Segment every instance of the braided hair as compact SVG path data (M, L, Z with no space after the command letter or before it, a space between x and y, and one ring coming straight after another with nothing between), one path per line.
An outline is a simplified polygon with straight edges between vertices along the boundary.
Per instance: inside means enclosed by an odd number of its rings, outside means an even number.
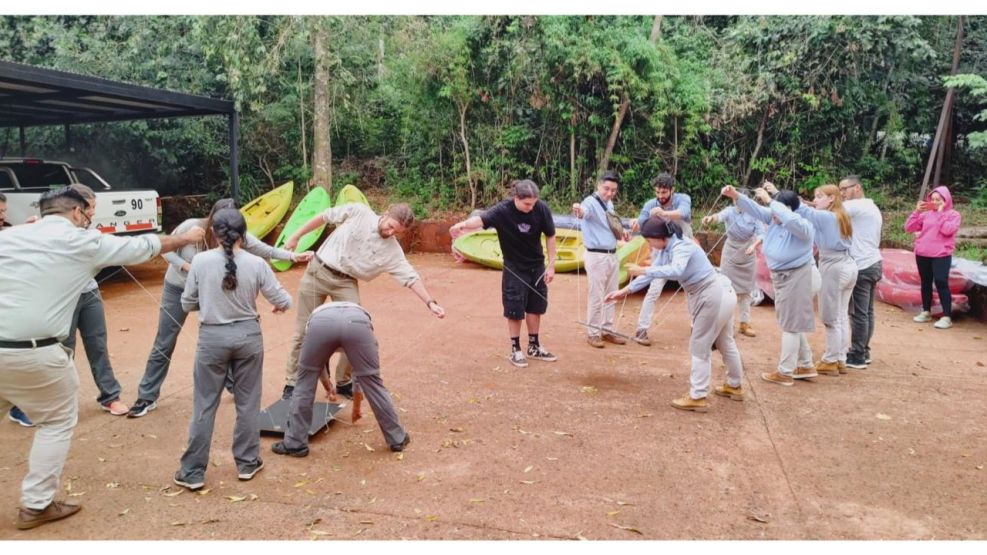
M212 216L212 232L222 247L227 260L225 267L227 272L223 279L223 289L231 291L237 289L237 268L234 258L234 246L246 236L246 223L242 214L234 208L224 208L215 212Z
M227 208L237 208L234 200L230 198L224 198L215 202L205 222L205 236L204 241L208 248L214 248L219 246L215 235L212 230L212 224L214 216L219 210Z

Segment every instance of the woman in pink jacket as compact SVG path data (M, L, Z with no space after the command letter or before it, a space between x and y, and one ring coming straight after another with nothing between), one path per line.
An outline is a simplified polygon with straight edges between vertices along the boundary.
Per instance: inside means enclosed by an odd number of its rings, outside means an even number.
M952 254L955 249L955 236L961 224L961 214L953 209L951 194L945 186L939 186L933 190L926 201L920 201L905 223L905 230L909 232L917 232L914 248L917 265L921 280L921 290L923 311L912 320L922 323L931 321L932 287L934 282L939 295L939 299L943 309L943 315L934 326L939 329L951 328L951 295L948 285L948 276L951 265Z

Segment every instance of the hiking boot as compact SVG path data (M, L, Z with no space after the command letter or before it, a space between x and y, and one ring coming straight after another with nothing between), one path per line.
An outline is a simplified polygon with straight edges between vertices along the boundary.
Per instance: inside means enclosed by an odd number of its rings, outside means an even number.
M914 322L921 323L926 323L931 321L932 319L931 313L928 311L923 311L916 315L913 319Z
M142 399L138 399L130 409L126 416L129 418L137 418L142 417L152 410L156 409L156 402Z
M644 346L649 346L652 344L648 336L646 329L638 329L632 339L637 343Z
M308 456L309 452L309 448L306 446L296 449L290 449L285 446L283 442L276 442L271 449L275 454L299 458Z
M282 396L282 400L290 400L293 394L294 389L294 385L285 385L283 389Z
M22 530L32 529L41 525L68 517L76 513L81 509L80 505L69 504L56 501L52 501L46 508L38 510L27 508L20 508L15 528Z
M557 360L557 356L549 352L540 345L537 346L529 345L527 352L527 357L537 360L549 362L553 362Z
M819 375L824 375L837 376L840 374L839 370L839 366L838 362L831 362L820 360L815 367L814 371Z
M669 403L675 408L682 410L705 413L708 409L706 398L694 399L687 395L683 397L673 400Z
M241 481L248 481L252 479L256 474L264 468L264 461L258 458L256 466L251 470L244 472L238 472L238 479Z
M127 406L119 400L119 399L107 402L100 405L101 409L108 412L112 415L116 416L120 416L128 414L129 410Z
M509 361L515 366L519 368L526 368L528 365L524 353L520 350L514 350L508 357Z
M587 337L587 343L593 347L603 349L605 346L600 336L591 335Z
M389 447L392 452L402 452L409 443L410 445L410 435L406 431L406 436L404 440L400 443L395 445L390 445Z
M744 397L742 386L733 387L726 383L715 387L714 392L716 395L729 398L738 401L743 401Z
M846 374L848 373L847 369L847 365L845 361L838 361L838 370L839 374Z
M8 415L8 419L13 422L18 424L24 427L34 427L35 425L30 419L22 410L15 406L10 409Z
M865 369L868 367L869 361L860 358L848 357L845 364L845 367L857 369Z
M933 326L938 329L948 329L952 327L951 317L943 316Z
M795 383L793 377L782 374L776 370L769 373L761 373L761 377L763 380L784 386L791 386Z
M806 379L815 378L819 375L815 367L810 366L808 367L797 367L790 378L794 379Z
M173 481L175 484L185 488L191 491L196 491L204 487L204 482L200 480L192 480L186 479L181 477L180 471L174 475Z
M739 326L739 334L749 337L756 337L756 334L750 324L746 322L741 322Z
M344 384L336 384L336 390L337 394L351 400L353 399L353 382L351 381Z
M622 345L626 344L626 340L623 337L617 336L611 333L603 332L600 338L604 341L618 345Z

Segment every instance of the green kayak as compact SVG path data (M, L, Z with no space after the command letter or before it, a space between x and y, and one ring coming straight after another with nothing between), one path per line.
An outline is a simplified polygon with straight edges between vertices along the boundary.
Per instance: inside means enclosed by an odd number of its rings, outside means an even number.
M641 236L637 236L619 248L617 252L618 257L619 271L618 281L620 286L624 285L629 281L629 277L626 267L627 263L642 265L649 258L649 248L647 244L646 239Z
M328 192L322 186L316 186L303 198L289 218L275 244L275 248L282 248L292 234L318 214L331 207L331 199ZM304 252L316 242L324 231L325 226L323 225L301 237L295 250L297 252ZM285 271L290 269L293 263L285 260L272 260L272 266L276 271Z
M340 189L337 195L335 205L338 206L350 203L360 203L369 206L369 202L363 193L358 188L353 185L346 185Z
M465 258L479 264L498 269L503 269L503 259L496 230L488 229L471 233L458 237L454 242L453 247ZM571 272L583 267L583 252L582 235L580 231L567 229L556 228L556 236L557 258L555 265L556 272ZM545 248L545 238L542 237L543 252L547 255Z

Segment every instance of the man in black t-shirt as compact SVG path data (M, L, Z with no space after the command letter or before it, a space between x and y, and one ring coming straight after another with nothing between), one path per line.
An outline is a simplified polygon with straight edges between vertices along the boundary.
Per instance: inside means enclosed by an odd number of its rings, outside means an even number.
M522 320L526 323L528 331L527 357L548 362L556 361L557 357L540 346L538 335L541 316L547 312L547 284L554 279L556 254L555 226L548 205L538 199L539 193L537 185L529 180L519 180L512 184L513 198L502 201L482 214L455 224L449 231L495 228L504 260L504 270L502 278L502 300L512 345L510 362L521 369L527 366L526 357L520 346L520 333ZM548 257L547 269L541 243L542 233L546 238Z

